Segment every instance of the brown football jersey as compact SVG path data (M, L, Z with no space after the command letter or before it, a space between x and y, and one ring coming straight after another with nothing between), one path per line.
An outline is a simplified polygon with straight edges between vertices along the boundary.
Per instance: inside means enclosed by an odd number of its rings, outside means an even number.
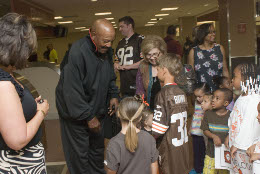
M153 120L152 129L153 135L162 139L158 147L160 157L159 160L161 170L163 174L184 174L188 173L191 169L189 162L190 155L189 154L188 138L187 131L187 108L188 104L186 94L176 85L165 85L157 95L155 101L155 108Z

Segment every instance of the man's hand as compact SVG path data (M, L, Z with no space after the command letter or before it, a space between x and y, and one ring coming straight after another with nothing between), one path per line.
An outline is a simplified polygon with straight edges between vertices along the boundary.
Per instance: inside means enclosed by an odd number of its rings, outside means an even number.
M216 147L217 146L221 146L222 142L221 144L221 140L218 136L214 136L213 141Z
M118 99L116 98L112 98L110 101L110 105L108 114L111 116L115 113L117 109L119 104L118 103Z
M117 73L120 69L120 66L118 62L115 62L114 65L114 69Z
M238 149L237 147L236 149L236 147L232 145L231 150L230 148L231 157L234 158L234 155Z
M256 145L257 144L254 144L248 148L246 152L249 157L251 157L251 156L254 152Z
M100 124L99 120L95 117L93 119L87 122L88 128L89 128L91 132L98 133L100 132Z

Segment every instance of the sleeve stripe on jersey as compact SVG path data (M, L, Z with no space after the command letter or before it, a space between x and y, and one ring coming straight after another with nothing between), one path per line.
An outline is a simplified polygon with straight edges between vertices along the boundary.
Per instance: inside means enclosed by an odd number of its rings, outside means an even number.
M158 133L163 134L167 131L168 127L169 126L165 126L158 123L153 122L152 127L152 131L154 131Z
M164 129L168 129L169 127L170 126L166 126L157 122L153 121L152 124L160 128Z

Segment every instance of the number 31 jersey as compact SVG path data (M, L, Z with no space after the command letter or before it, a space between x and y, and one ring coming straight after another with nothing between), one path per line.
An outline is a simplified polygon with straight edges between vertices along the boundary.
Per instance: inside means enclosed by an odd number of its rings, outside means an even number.
M141 52L141 45L142 41L144 38L144 36L136 33L129 38L128 39L124 38L119 42L117 47L116 50L115 57L115 61L119 61L119 65L131 65L141 60L140 54ZM121 71L120 72L120 79L124 79L120 81L120 89L122 94L124 95L128 95L132 96L135 94L136 86L136 79L137 69L131 69L133 70Z
M188 138L187 131L187 107L188 105L186 96L184 92L176 85L165 85L157 95L155 100L154 113L152 128L152 134L162 139L158 147L160 157L159 161L161 170L163 174L182 174L187 173L191 170L191 166L189 162L190 157L189 152Z

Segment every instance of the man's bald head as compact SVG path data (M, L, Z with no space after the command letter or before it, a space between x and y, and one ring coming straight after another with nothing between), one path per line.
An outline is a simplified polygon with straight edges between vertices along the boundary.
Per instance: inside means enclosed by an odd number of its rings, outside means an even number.
M97 19L93 24L91 30L91 35L92 39L96 45L97 47L98 52L102 53L106 53L108 49L108 48L112 46L112 41L114 40L115 36L115 31L112 24L108 20L104 19Z
M105 19L100 19L96 20L93 24L91 28L91 32L97 32L95 33L106 32L115 32L114 28L111 22Z

